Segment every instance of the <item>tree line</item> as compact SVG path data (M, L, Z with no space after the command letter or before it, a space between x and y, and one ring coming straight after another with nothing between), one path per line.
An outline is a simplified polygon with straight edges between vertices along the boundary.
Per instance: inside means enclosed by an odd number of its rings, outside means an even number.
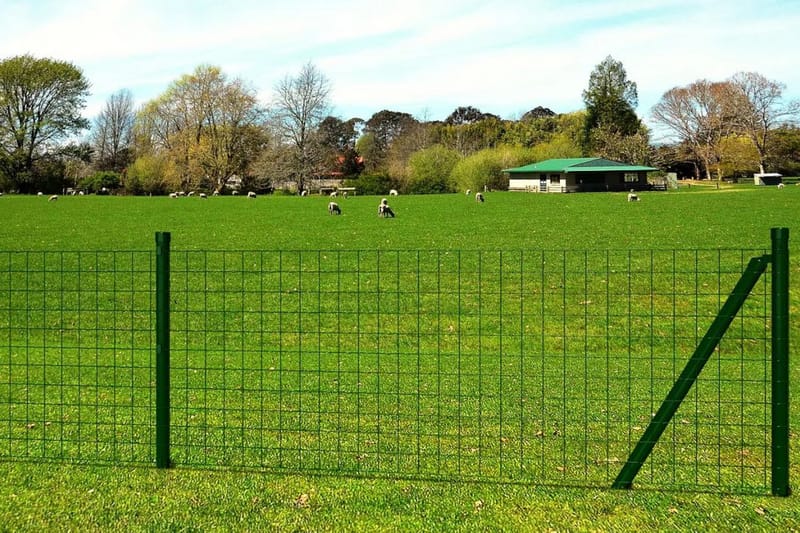
M266 106L249 82L228 76L217 66L203 65L171 82L162 94L136 108L131 92L123 88L109 97L100 113L91 122L82 117L90 85L79 67L69 62L26 55L0 60L0 191L58 192L70 186L93 192L115 190L131 194L163 194L181 189L224 193L236 186L260 192L312 190L331 179L345 179L364 193L382 194L392 188L417 194L508 187L502 169L551 158L594 156L659 167L689 177L722 179L770 170L790 174L800 173L800 131L797 127L798 102L783 100L784 85L753 72L738 73L723 81L702 80L666 91L651 111L652 120L672 135L669 142L656 144L637 112L637 84L628 78L623 64L609 56L595 67L583 92L584 110L561 114L539 105L515 119L504 119L471 106L458 107L443 120L420 119L407 113L383 109L366 119L331 116L331 81L311 62L276 83Z

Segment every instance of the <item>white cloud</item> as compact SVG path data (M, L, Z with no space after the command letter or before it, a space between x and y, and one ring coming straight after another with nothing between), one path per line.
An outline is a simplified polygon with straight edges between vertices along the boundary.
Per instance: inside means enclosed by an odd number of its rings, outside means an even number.
M664 0L632 3L627 0L594 1L536 0L437 2L413 0L383 4L371 0L284 2L239 1L85 0L73 2L14 2L3 10L16 23L0 35L0 46L5 56L28 53L68 60L83 68L94 89L89 109L99 110L107 96L123 87L131 89L139 102L163 92L169 83L203 63L219 64L226 72L252 82L263 100L268 101L275 82L312 60L333 82L333 104L340 115L368 117L383 107L418 114L426 110L432 119L441 119L459 105L473 105L503 116L513 116L541 104L562 113L583 107L581 95L592 69L608 54L623 62L630 78L638 84L640 99L639 114L644 116L666 90L702 78L723 79L740 70L754 70L788 85L787 96L800 94L800 75L792 57L794 32L800 25L800 5L795 1Z

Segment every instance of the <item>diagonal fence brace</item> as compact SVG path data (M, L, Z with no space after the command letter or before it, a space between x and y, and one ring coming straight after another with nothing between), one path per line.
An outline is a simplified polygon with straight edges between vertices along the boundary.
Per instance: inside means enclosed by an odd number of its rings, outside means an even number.
M689 391L753 288L772 260L772 256L764 255L750 260L744 272L686 365L648 426L613 483L611 488L620 489L630 489L634 479L648 457Z

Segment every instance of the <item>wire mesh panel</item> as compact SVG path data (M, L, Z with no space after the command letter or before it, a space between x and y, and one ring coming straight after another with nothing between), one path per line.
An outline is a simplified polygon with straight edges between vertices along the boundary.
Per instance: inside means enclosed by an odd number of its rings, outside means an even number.
M42 459L87 462L146 463L152 460L152 417L153 269L151 252L49 252L0 252L0 459Z
M718 311L750 257L764 251L335 251L185 251L172 253L172 451L176 464L244 467L278 471L450 479L484 479L570 485L609 485ZM744 488L764 489L768 484L769 446L768 286L761 280L638 477L636 485Z

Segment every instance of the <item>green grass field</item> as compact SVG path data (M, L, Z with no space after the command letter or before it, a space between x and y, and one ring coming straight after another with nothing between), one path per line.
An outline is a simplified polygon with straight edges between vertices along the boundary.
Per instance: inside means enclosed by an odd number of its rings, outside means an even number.
M334 218L326 213L327 198L290 198L284 197L199 199L67 197L53 203L39 197L0 197L0 251L152 250L155 231L171 231L173 247L191 259L193 251L290 250L293 258L310 255L317 282L346 283L350 278L325 274L339 269L322 267L322 257L351 258L351 250L363 250L397 263L434 249L452 253L463 261L467 277L475 275L476 249L490 262L502 251L515 262L521 251L582 252L616 250L624 257L650 257L640 250L769 248L769 227L790 227L792 256L797 257L796 233L800 190L743 188L643 195L643 202L628 204L623 194L544 195L503 193L489 194L485 205L460 195L391 198L397 219L380 219L376 216L378 197L360 197L340 201L345 214ZM425 530L520 529L729 529L733 527L797 529L800 518L790 499L638 490L624 493L606 490L532 487L525 481L511 484L351 478L332 475L319 477L179 469L164 473L147 468L71 466L54 463L1 463L8 482L0 490L0 516L7 529L99 528L154 529L229 528L305 530L418 529ZM397 357L388 361L395 365L408 354L400 348L407 336L418 338L426 332L423 327L404 329L401 312L387 314ZM382 385L401 399L399 392L443 383L424 381L433 370L423 367L414 375L387 372L397 382ZM478 315L460 307L461 296L438 304L435 316L467 328ZM186 377L194 365L192 353L209 353L207 338L197 345L189 338L178 339ZM247 293L255 282L238 266L216 283ZM193 415L189 387L178 408L185 423L176 440L191 442L189 417ZM299 337L295 341L317 351L317 367L329 349L322 337ZM321 400L321 378L307 391L294 382L295 401ZM302 449L329 450L334 444L303 444L303 430L293 426L286 436ZM480 343L495 335L478 335L457 344L466 363L475 352L470 342ZM340 345L353 325L340 318L328 340ZM798 262L793 258L791 312L798 316ZM480 375L517 375L517 367L504 374L503 365L477 364ZM400 461L396 452L393 462L364 469L391 478ZM398 292L393 309L431 304L419 292L409 305ZM377 283L405 285L401 273L388 269ZM178 291L189 310L193 271L186 268L186 288ZM234 404L223 416L235 420L235 411L250 407L230 396L223 405ZM461 403L448 419L468 420L472 407ZM490 426L467 434L505 438L500 430ZM178 462L208 465L185 450L177 455ZM243 336L224 339L215 341L239 349L246 344ZM277 282L295 286L305 270L300 269ZM459 477L476 478L474 464L459 465ZM396 416L388 444L407 429ZM218 378L233 383L245 382L241 369ZM502 328L514 341L522 335L500 322L481 326ZM227 464L214 444L204 451L221 464ZM224 329L251 331L248 325L220 321ZM378 379L385 374L380 366L364 372L367 378ZM792 478L798 477L796 445L792 451ZM246 296L234 301L220 300L217 305L246 305ZM305 321L300 302L291 320ZM586 273L576 282L579 286L595 283ZM595 338L587 332L580 340L585 349ZM505 382L514 396L521 395L521 386ZM316 412L342 414L320 403ZM176 319L185 325L194 319L188 312ZM236 262L261 255L232 254ZM799 332L796 319L791 327L794 346ZM481 280L498 288L507 286L501 281ZM378 403L373 411L379 416L388 408ZM798 383L797 365L793 365L792 383ZM511 268L513 282L513 275L522 280L521 269ZM97 391L87 406L100 404ZM493 312L497 304L486 300L486 309ZM371 341L366 333L360 341L368 348ZM319 327L325 314L312 315ZM791 422L796 429L798 418L794 408ZM356 437L372 436L359 428ZM263 310L256 319L263 330Z

